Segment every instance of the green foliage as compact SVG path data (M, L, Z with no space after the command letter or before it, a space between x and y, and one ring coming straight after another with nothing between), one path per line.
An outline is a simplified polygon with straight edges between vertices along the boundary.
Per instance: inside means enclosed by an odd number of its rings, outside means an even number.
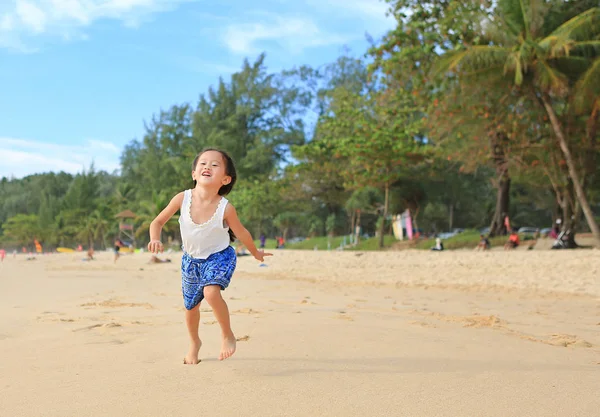
M122 153L119 175L95 170L93 165L79 174L50 173L0 181L0 242L5 246L31 245L35 237L46 247L85 245L105 247L118 232L117 213L127 209L135 212L136 244L141 247L147 240L148 225L176 193L192 187L191 172L193 158L205 147L224 148L235 160L239 180L229 198L244 224L255 236L311 237L287 248L337 249L357 224L367 236L353 250L369 250L394 244L389 227L382 219L409 209L419 230L439 232L457 227L485 227L491 223L500 178L511 179L509 214L516 225L543 227L558 217L579 219L581 209L573 181L579 176L597 214L600 195L600 177L598 168L600 107L600 10L594 1L525 0L473 1L456 2L443 0L387 0L397 26L370 47L364 60L346 53L330 63L317 68L302 66L278 73L269 72L264 54L252 62L245 60L239 71L200 94L198 102L173 105L157 112L146 122L143 136L127 144ZM446 240L446 248L474 246L480 236L474 231ZM176 215L163 229L163 240L180 238ZM573 158L570 162L556 140L562 131ZM417 245L428 250L434 243L426 240Z
M379 245L379 238L370 238L366 239L360 241L357 245L353 247L349 247L348 250L357 251L373 251L383 249ZM392 246L399 241L393 236L387 235L384 238L384 249L392 247Z
M291 244L286 244L286 249L303 250L314 250L315 248L318 250L334 250L340 247L345 237L339 236L321 236L308 239L303 240L303 241Z
M3 233L8 239L18 245L26 245L24 246L32 245L34 239L38 237L40 232L37 215L32 214L28 215L22 214L18 214L11 217L3 224Z

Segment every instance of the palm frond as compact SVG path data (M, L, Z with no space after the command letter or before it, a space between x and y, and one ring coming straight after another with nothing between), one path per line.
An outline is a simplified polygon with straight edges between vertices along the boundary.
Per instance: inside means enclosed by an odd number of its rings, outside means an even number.
M518 36L518 35L528 31L528 24L526 14L527 14L527 10L523 2L528 0L502 0L498 2L498 14L503 23L514 35Z
M549 35L573 40L578 41L584 41L595 38L600 32L600 7L594 7L574 17L560 26Z
M549 9L549 4L543 0L529 0L526 9L525 19L528 21L528 31L533 39L537 38L541 33L543 29L545 18Z
M577 111L581 111L595 101L600 95L600 58L597 58L587 70L579 79L575 86L574 99L575 107Z
M534 64L535 70L536 83L541 90L550 92L551 94L562 96L568 91L569 82L568 84L568 78L557 69L549 65L549 63L542 59L538 59Z
M550 59L548 62L559 71L567 76L571 80L578 80L589 68L591 63L589 59L583 57L570 55L572 56L564 56L556 58Z
M449 52L441 56L433 68L433 75L438 75L443 72L457 72L474 73L492 67L500 67L504 65L510 53L510 49L498 46L473 46L468 49L457 51Z
M538 48L549 58L553 58L563 56L568 56L571 52L576 42L573 40L566 37L562 37L554 35L551 35L538 42Z
M587 40L589 41L574 42L570 51L575 54L580 55L587 57L594 58L600 56L600 40Z

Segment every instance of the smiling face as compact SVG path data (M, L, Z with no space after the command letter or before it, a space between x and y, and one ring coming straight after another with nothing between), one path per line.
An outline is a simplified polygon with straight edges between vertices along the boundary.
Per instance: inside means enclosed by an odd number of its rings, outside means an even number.
M218 188L231 182L231 177L227 175L227 169L226 162L220 152L211 150L201 154L192 173L192 178L200 185L212 185Z

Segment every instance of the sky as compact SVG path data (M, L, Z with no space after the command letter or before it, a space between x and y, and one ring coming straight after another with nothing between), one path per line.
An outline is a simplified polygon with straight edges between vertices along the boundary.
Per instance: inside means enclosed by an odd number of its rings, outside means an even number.
M222 76L226 80L241 67L245 57L253 61L262 51L266 53L266 66L274 72L305 64L317 67L335 60L347 47L353 55L362 55L368 46L366 34L378 39L395 25L393 19L386 16L387 3L377 0L13 0L0 0L0 177L18 178L35 173L54 171L76 173L88 168L93 161L96 168L112 172L118 169L121 151L127 143L144 135L144 123L154 114L175 104L192 103Z

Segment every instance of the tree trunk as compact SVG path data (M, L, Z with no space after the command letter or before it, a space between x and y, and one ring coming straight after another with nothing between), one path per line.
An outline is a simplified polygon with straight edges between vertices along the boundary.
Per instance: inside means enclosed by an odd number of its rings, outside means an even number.
M578 201L585 216L588 225L594 236L597 246L600 246L600 230L595 220L593 212L589 203L576 169L575 163L567 143L566 139L563 134L559 121L550 103L548 98L545 94L541 94L541 100L549 117L552 126L560 147L564 155L568 169L575 191Z
M385 197L383 213L383 218L380 226L379 241L379 248L383 250L384 244L385 221L386 219L388 210L389 200L389 182L385 182Z
M449 223L448 221L449 230L447 231L451 232L453 229L454 211L454 203L452 202L449 206Z
M570 231L568 238L569 246L567 247L575 248L578 246L575 242L575 229L577 225L576 214L580 206L576 204L575 197L572 190L567 189L564 194L561 205L562 217L562 231Z
M418 230L419 228L417 219L420 211L420 206L417 205L412 213L411 219L413 226L413 235L417 235L419 233Z
M508 163L502 142L503 138L501 137L502 133L494 132L490 137L490 146L495 167L497 183L497 194L495 211L491 222L489 235L492 237L507 234L506 226L504 221L509 212L510 200L510 188L511 180L508 171Z

